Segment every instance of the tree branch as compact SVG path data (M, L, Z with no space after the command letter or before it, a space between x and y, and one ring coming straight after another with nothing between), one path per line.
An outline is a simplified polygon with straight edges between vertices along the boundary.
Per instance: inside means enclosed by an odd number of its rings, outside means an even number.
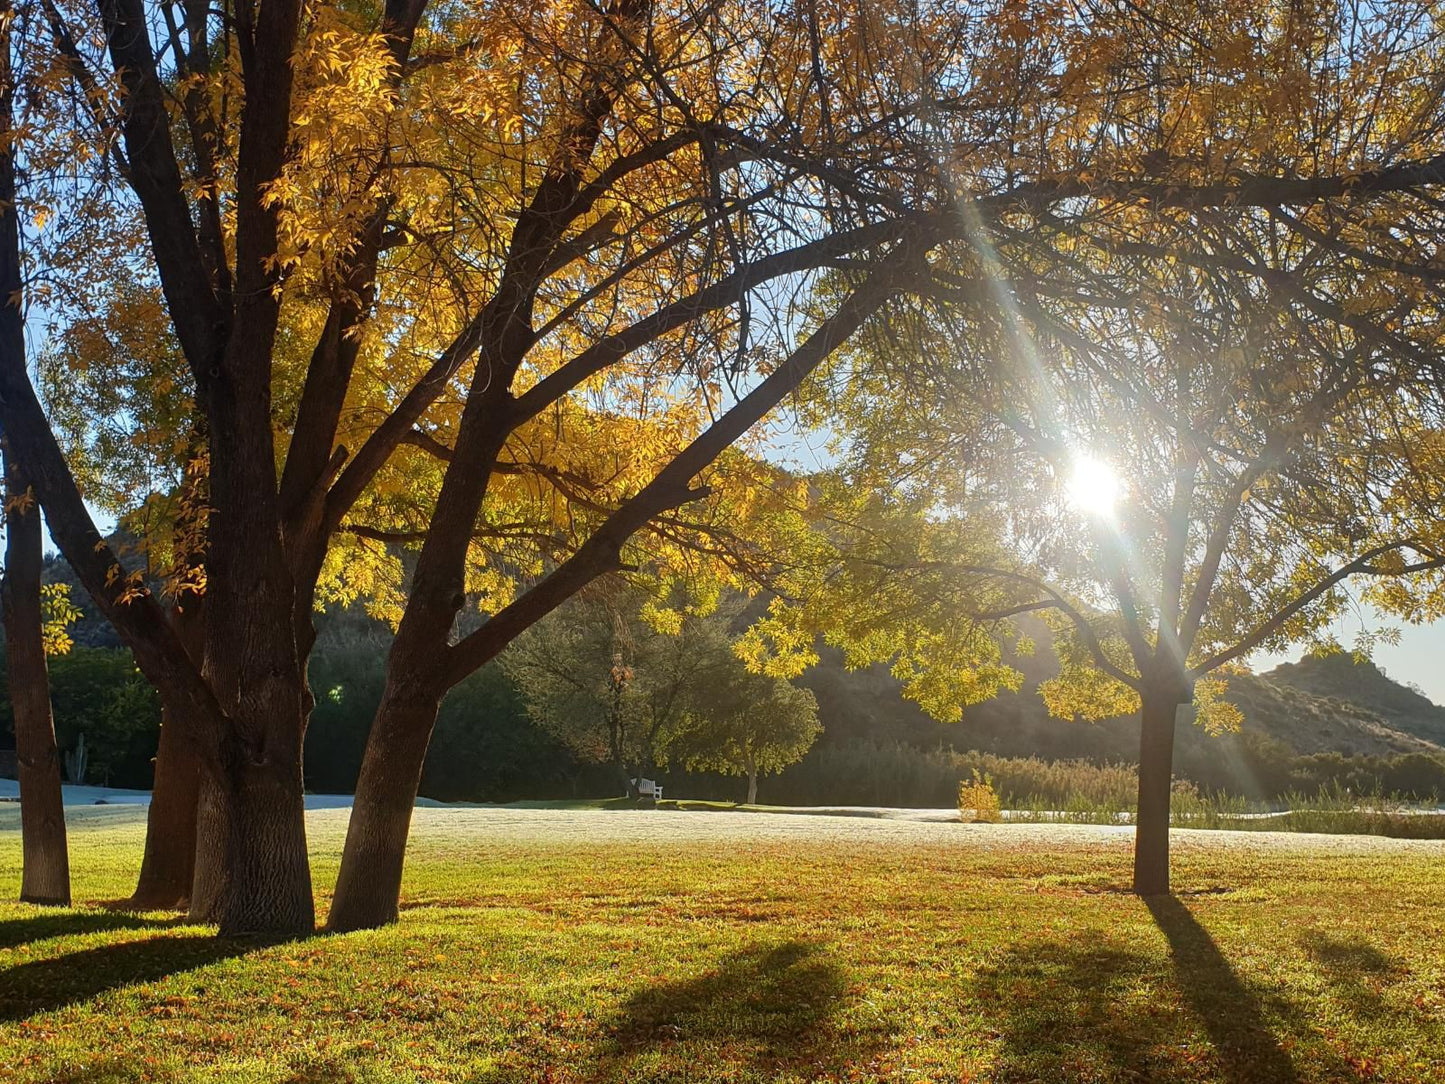
M180 344L190 366L199 391L204 394L213 382L212 372L219 363L230 318L214 292L190 212L172 140L142 0L97 0L112 62L125 91L122 126L132 186L142 206L164 296Z
M694 440L633 497L612 514L573 555L484 624L448 650L446 672L448 685L455 684L494 657L516 636L597 577L618 567L623 546L633 533L658 514L697 498L702 492L691 487L691 480L764 416L887 301L896 288L901 263L917 256L906 243L864 282L783 363Z
M1433 556L1425 560L1393 569L1383 568L1372 563L1385 554L1405 547L1424 553L1414 542L1404 541L1385 544L1373 548L1321 580L1278 611L1262 625L1231 647L1212 655L1190 669L1191 678L1203 676L1223 665L1249 654L1272 636L1279 632L1287 621L1340 583L1354 575L1403 575L1445 568L1445 556Z

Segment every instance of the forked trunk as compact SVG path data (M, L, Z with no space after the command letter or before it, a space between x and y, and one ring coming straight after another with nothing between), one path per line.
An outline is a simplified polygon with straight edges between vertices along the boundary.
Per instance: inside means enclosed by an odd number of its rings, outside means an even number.
M183 907L191 897L196 855L197 823L197 805L200 783L200 758L180 725L171 719L169 712L163 711L143 858L136 889L129 903L138 909L167 909Z
M41 597L42 549L40 511L16 465L6 456L7 531L6 562L3 590L3 613L21 802L22 858L21 901L67 907L70 901L68 857L59 758L50 705L47 666L43 647Z
M348 827L340 872L327 926L333 933L379 927L396 921L410 823L427 750L441 698L440 693L418 689L414 683L400 688L389 683L370 731Z
M300 936L314 933L314 908L306 838L301 746L304 732L302 684L295 671L269 683L252 678L241 683L251 694L241 698L215 751L202 754L196 808L195 853L189 915L193 922L218 925L222 935ZM208 657L220 644L208 644Z
M205 750L198 816L196 874L192 904L195 918L215 921L223 935L300 936L314 933L314 909L306 843L302 764L305 681L296 641L295 592L274 516L274 456L266 414L256 418L258 357L270 341L266 335L233 339L228 346L229 369L238 379L218 382L211 392L211 513L207 523L206 635L202 671L226 716L213 750Z
M1173 752L1178 705L1191 701L1192 696L1177 682L1147 682L1141 693L1141 728L1133 889L1139 895L1166 894L1169 890L1169 831Z
M235 737L228 738L218 765L202 764L197 805L196 856L189 915L191 922L217 925L222 936L253 935L269 937L307 936L314 932L314 911L305 831L304 800L299 752L289 748L246 747Z

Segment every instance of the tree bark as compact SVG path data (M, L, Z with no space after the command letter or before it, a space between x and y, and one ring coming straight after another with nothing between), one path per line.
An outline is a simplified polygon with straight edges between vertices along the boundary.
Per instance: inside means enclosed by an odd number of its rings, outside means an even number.
M179 909L187 906L192 894L197 844L197 812L201 775L201 756L189 734L170 708L163 707L143 858L137 886L129 902L138 909ZM194 656L199 653L199 644L203 635L202 614L203 603L199 599L173 611L173 624Z
M67 907L70 902L69 866L59 758L50 704L47 667L42 639L41 578L43 563L40 508L18 468L7 453L5 460L7 542L3 597L3 612L21 804L22 858L21 901Z
M757 772L755 768L750 768L748 775L748 784L746 804L754 806L757 802Z
M191 897L195 864L197 829L197 805L200 782L200 759L178 723L163 709L142 864L136 888L128 903L141 910L181 909Z
M223 875L212 910L221 935L304 936L314 932L314 911L304 821L304 802L299 750L282 748L273 751L229 739L223 748L221 769L201 788L215 817L214 832L220 838Z
M389 678L368 740L348 827L343 859L327 926L332 933L371 928L396 922L407 839L425 757L441 699L441 692L413 682L395 682Z
M221 785L213 771L203 764L197 778L196 825L193 841L192 874L188 912L189 921L196 924L217 925L221 919L221 903L226 883L225 858L227 825Z
M1133 890L1140 895L1166 894L1170 887L1169 856L1169 832L1172 762L1178 705L1193 700L1182 679L1146 681L1141 692L1141 722Z

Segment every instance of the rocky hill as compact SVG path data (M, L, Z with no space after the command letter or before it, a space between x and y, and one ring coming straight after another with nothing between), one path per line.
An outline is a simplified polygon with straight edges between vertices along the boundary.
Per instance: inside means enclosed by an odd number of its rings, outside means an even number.
M1298 663L1282 665L1262 676L1261 681L1273 686L1287 705L1290 692L1304 694L1305 702L1324 722L1340 724L1339 741L1359 740L1367 745L1378 742L1402 752L1445 749L1445 708L1432 702L1421 693L1390 678L1369 660L1357 660L1347 653L1302 660ZM1287 731L1297 712L1273 713L1262 712L1284 741L1286 731L1303 752L1311 736Z

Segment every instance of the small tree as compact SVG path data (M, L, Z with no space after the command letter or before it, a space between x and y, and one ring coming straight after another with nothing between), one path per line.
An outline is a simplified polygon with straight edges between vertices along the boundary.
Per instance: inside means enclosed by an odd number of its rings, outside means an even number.
M630 797L636 794L632 780L669 763L749 777L748 802L756 801L757 775L784 768L802 757L820 732L814 696L779 677L753 672L737 651L731 630L739 614L736 606L724 606L705 615L661 609L642 592L613 585L564 607L523 635L502 657L502 664L521 689L535 722L586 760L613 764Z
M714 771L748 778L746 804L756 804L758 775L778 772L803 758L821 732L815 695L780 678L750 672L729 650L727 663L711 668L707 681L699 682L692 691L695 701L684 725L669 745L668 756L695 770Z
M587 761L613 764L619 783L631 797L637 793L633 779L655 769L662 749L690 700L689 687L717 661L702 645L710 639L704 627L718 618L692 618L677 624L674 636L659 632L641 619L642 595L611 585L563 608L522 636L501 658L502 665L521 689L532 718L539 726Z

